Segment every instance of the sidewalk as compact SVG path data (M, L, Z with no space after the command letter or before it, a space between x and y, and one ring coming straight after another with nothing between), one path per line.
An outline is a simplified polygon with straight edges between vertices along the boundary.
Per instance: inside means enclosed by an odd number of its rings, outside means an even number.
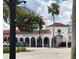
M71 49L69 48L27 48L28 51L26 52L21 52L16 54L16 59L70 59L71 55ZM3 57L3 59L9 59L9 56L8 58L9 54L4 54Z

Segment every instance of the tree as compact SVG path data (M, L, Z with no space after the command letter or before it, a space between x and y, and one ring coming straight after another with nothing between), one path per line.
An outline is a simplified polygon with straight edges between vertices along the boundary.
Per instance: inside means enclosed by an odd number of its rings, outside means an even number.
M73 0L73 4L72 17L72 48L71 55L71 59L76 59L76 0Z
M16 25L19 29L20 31L31 32L34 30L32 29L37 29L39 24L38 20L39 20L40 17L38 17L40 16L31 11L25 8L20 6L16 6ZM3 13L6 15L3 15L6 22L7 22L8 19L7 19L9 16L9 5L8 0L4 0L4 5L3 6L4 8ZM42 24L39 25L42 26ZM7 9L8 9L8 10L7 11ZM20 12L19 13L19 11L20 11Z
M9 16L9 9L7 0L3 0L3 17L5 22L7 22L7 20Z
M32 32L34 30L32 29L37 29L39 26L40 20L41 18L41 23L42 23L42 21L41 17L33 12L24 10L28 13L24 13L23 15L23 11L21 10L22 8L23 7L18 7L21 8L17 10L21 11L22 11L22 12L20 12L16 11L18 12L17 15L17 21L16 22L18 27L21 31ZM43 24L41 24L40 24L41 28ZM18 16L19 15L21 16Z
M42 30L43 26L45 23L43 20L43 17L42 16L38 16L38 22L37 20L38 24L39 32L39 37L40 35L40 31Z
M52 13L51 14L53 17L53 25L55 21L54 17L55 15L59 15L59 5L57 3L53 3L49 6L48 7L48 13ZM53 27L53 48L54 46L54 25Z

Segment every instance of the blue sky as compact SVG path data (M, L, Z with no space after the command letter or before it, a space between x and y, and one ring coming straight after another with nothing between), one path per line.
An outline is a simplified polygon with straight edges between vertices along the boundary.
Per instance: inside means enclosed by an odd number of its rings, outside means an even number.
M48 15L48 10L47 6L51 4L51 3L55 3L58 2L60 6L60 14L57 16L55 16L55 22L60 22L66 24L70 22L68 21L71 21L72 7L72 0L26 0L27 2L28 3L24 4L21 5L39 14L44 17L44 21L46 22L46 25L49 25L53 23L52 21L52 17L49 13Z
M25 0L28 2L25 4L22 3L21 5L31 10L32 11L36 12L36 13L41 15L42 17L43 15L43 19L45 22L45 27L49 25L53 24L53 20L52 22L53 18L51 15L51 14L48 13L48 10L47 5L48 7L51 3L55 3L58 2L60 6L60 14L56 16L55 17L55 22L59 22L64 24L68 24L69 22L70 21L71 21L72 7L72 0ZM4 21L4 25L3 23L4 28L9 28L9 24L8 26Z

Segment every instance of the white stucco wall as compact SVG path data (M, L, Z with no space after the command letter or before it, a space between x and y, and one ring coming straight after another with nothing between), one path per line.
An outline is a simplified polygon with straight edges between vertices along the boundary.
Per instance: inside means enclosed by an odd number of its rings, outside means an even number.
M64 41L66 38L67 42L69 40L68 37L68 27L54 27L54 36L58 35L58 34L57 30L60 29L61 31L61 35L65 36L64 37ZM53 27L52 27L47 28L51 31L51 34L49 35L52 39L53 33L53 29L52 31Z

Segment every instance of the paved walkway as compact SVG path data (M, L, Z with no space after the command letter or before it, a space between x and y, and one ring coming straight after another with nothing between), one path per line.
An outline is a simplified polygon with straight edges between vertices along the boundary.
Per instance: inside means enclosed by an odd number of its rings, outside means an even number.
M70 54L71 56L71 49L69 48L27 48L28 51L26 52L21 52L16 54L16 59L71 59L70 56L71 58ZM9 56L8 58L9 54L3 54L3 59L9 59Z

